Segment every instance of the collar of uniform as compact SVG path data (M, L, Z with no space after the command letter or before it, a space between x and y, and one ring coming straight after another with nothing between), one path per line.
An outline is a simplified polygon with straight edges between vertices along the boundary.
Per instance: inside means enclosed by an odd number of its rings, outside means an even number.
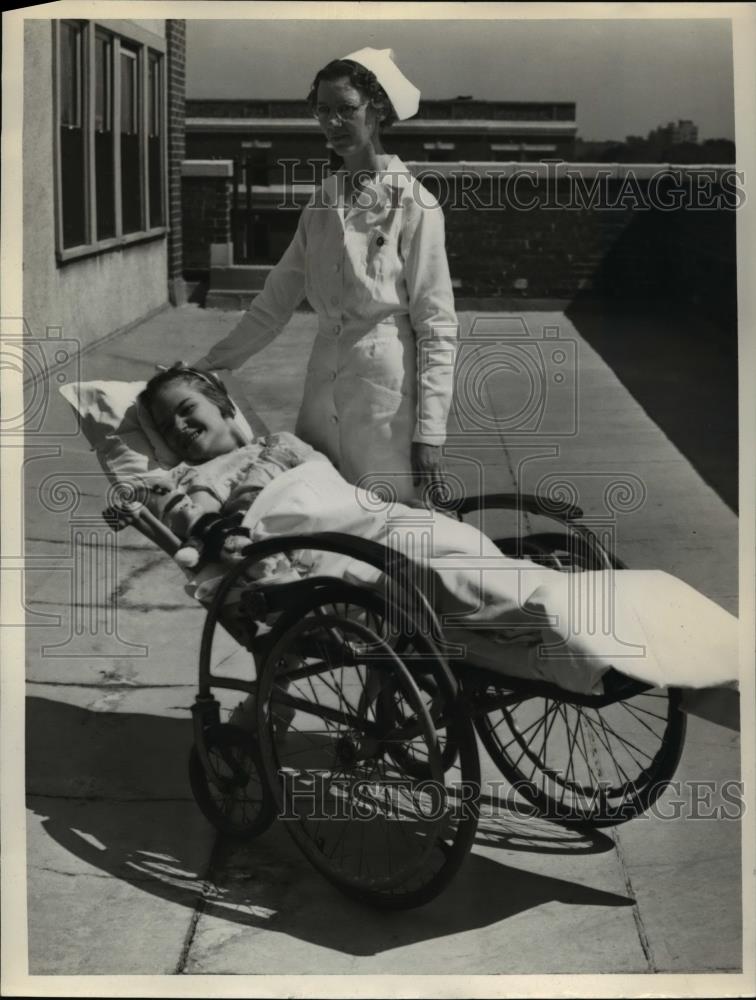
M372 188L383 191L388 198L392 189L401 189L411 180L412 176L406 165L396 155L392 155L386 167L378 172L374 179L367 183L366 190ZM343 168L336 171L323 182L322 190L325 204L335 208L339 202L339 195L343 187L343 179L345 172Z

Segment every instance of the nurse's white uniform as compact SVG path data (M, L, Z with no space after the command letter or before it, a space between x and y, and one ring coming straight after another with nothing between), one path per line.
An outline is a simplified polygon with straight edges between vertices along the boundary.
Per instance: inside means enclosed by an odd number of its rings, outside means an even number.
M344 172L336 172L325 181L302 212L295 237L238 326L203 359L211 368L234 369L276 337L305 295L318 316L318 331L308 366L302 402L295 433L330 458L347 481L365 486L389 483L399 500L415 496L410 463L411 442L443 445L451 400L458 327L445 249L444 216L437 201L395 156L370 182L352 206L344 205Z

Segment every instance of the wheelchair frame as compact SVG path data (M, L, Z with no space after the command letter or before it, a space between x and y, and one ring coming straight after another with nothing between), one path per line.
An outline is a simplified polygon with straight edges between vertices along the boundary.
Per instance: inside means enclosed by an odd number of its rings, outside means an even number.
M200 645L198 692L193 708L194 744L190 758L190 782L201 810L222 833L248 840L267 829L276 813L313 865L343 892L379 907L407 908L429 902L453 878L472 847L479 813L480 769L476 731L494 764L535 812L557 822L605 826L631 819L649 808L674 774L684 743L685 721L675 689L659 692L612 669L605 673L603 694L579 694L546 682L505 675L444 657L442 628L433 608L414 582L411 562L400 553L371 541L337 533L284 536L250 544L242 561L228 571L209 602ZM293 752L286 744L306 733L313 756L353 781L346 791L329 787L326 797L351 807L368 802L355 798L382 772L384 790L405 781L411 797L432 788L446 803L433 814L403 800L395 815L383 817L382 841L372 848L370 873L365 856L353 859L342 843L359 837L348 810L317 820L317 835L308 830L283 780L301 770L310 784L329 768L283 766ZM532 558L558 569L622 570L624 565L580 520L580 508L530 495L501 493L465 498L451 513L459 517L485 510L515 510L549 518L560 525L556 532L493 540L505 555ZM313 549L346 555L375 567L390 584L387 597L328 576L290 582L242 586L247 568L268 555ZM212 671L213 640L219 623L255 658L257 679L246 681L219 676ZM180 541L145 508L110 510L103 515L116 531L130 523L172 556ZM256 698L254 733L223 723L213 689L233 689ZM362 687L357 706L335 679L331 654L342 673L347 666ZM288 730L282 719L290 713L322 722L323 730ZM325 843L324 826L335 829L341 845L340 861ZM459 774L464 808L455 810L452 771ZM400 622L399 643L386 640L387 618ZM228 597L239 584L243 587L233 620L229 614ZM623 709L620 731L605 721L608 712ZM384 862L393 835L400 857ZM324 657L308 656L308 642L327 652ZM641 736L623 737L621 728L634 724ZM272 619L273 627L260 637L259 622ZM567 765L550 756L565 750L570 754ZM604 781L609 756L617 776ZM633 740L654 740L651 754ZM615 741L625 755L620 766L613 750ZM317 684L331 705L314 697Z

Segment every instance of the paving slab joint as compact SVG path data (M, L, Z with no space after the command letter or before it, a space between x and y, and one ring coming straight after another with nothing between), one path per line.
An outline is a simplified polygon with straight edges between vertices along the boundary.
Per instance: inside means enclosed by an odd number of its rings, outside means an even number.
M615 849L620 865L622 876L627 893L632 900L632 913L640 945L647 963L649 973L657 973L659 970L656 963L650 941L640 910L625 857L624 850L621 842L619 830L613 829L611 833L615 844Z
M207 885L213 882L216 871L220 866L222 851L222 835L218 833L209 858L207 868L202 880L202 892L192 914L181 951L174 971L175 975L182 975L186 973L186 969L200 918L205 911L207 898Z

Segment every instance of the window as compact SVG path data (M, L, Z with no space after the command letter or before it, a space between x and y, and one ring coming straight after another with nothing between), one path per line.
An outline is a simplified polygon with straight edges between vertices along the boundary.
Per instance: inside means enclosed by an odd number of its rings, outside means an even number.
M164 165L162 136L164 132L163 123L163 104L162 59L156 52L149 52L148 96L149 108L148 131L148 169L150 222L154 226L162 226L164 222L163 199L163 187Z
M430 162L451 162L454 158L452 154L457 146L452 142L436 141L434 142L426 142L422 145L425 151L426 160Z
M97 230L97 241L112 238L116 235L115 220L115 190L114 186L115 164L114 160L115 150L113 127L113 41L106 33L97 32L95 47L95 167Z
M85 241L86 223L85 146L83 104L83 32L79 24L63 22L60 34L60 54L61 76L60 99L60 145L62 217L62 239L65 247L78 245Z
M54 21L56 62L57 172L58 258L60 262L164 234L166 193L164 40L128 21Z

